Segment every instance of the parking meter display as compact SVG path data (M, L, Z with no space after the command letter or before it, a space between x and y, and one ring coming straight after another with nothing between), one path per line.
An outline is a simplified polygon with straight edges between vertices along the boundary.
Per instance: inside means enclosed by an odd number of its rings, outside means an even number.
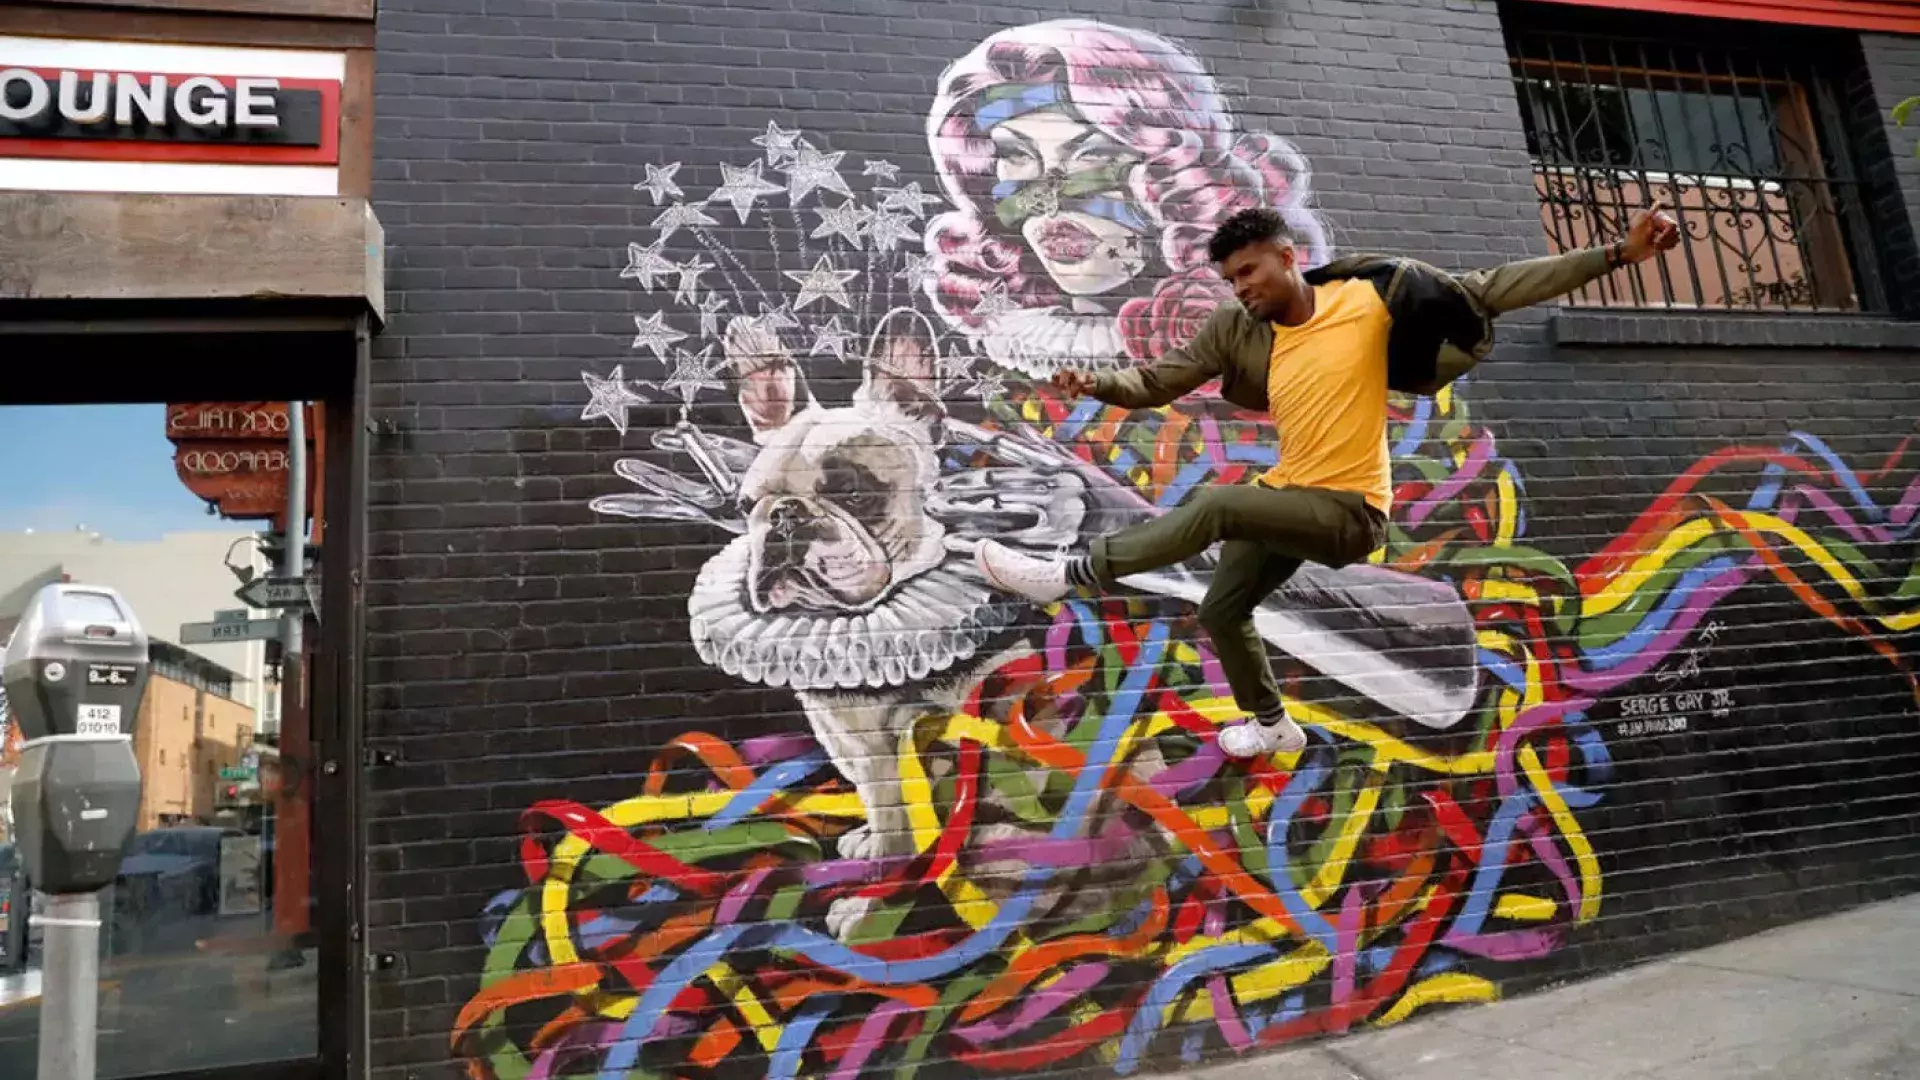
M76 733L80 735L112 736L122 734L120 718L121 714L120 706L111 704L84 704L79 707Z

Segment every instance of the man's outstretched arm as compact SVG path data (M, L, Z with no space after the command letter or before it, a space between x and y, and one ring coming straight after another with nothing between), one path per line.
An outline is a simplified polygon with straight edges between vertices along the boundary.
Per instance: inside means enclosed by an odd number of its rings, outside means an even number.
M1212 313L1187 346L1171 350L1149 365L1091 374L1065 370L1054 377L1054 385L1068 393L1088 395L1106 403L1132 409L1151 408L1169 404L1223 373L1226 360L1223 350L1222 331L1227 317L1223 304Z
M1493 316L1537 304L1568 294L1620 267L1638 263L1677 246L1680 236L1678 226L1658 204L1635 213L1626 237L1604 247L1595 247L1555 256L1524 260L1461 275L1457 278Z

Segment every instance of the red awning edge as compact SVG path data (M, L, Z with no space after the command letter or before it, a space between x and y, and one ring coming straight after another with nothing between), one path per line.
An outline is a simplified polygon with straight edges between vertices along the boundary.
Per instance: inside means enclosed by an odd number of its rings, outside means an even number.
M1870 32L1920 35L1920 0L1543 0L1566 5L1774 23L1842 28Z

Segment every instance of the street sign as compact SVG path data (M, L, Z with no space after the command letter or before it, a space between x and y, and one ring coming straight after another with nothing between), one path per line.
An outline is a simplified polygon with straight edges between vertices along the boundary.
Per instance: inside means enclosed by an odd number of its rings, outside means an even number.
M280 633L280 621L276 619L262 619L243 622L210 622L181 624L179 644L187 645L210 644L257 640L277 640Z
M253 780L256 771L245 766L227 766L220 769L219 774L221 780L242 781Z
M233 593L238 599L256 609L307 608L310 604L308 585L304 578L272 577L262 577L246 584Z
M213 621L217 624L238 623L245 623L251 619L251 610L246 608L241 609L229 609L215 612Z

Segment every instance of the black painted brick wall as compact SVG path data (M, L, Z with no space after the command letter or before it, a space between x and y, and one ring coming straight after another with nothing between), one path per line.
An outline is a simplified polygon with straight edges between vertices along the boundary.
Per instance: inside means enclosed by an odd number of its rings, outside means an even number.
M1867 80L1874 113L1889 144L1889 151L1881 160L1886 164L1875 171L1875 193L1882 201L1879 209L1893 224L1889 232L1894 245L1888 272L1893 281L1890 291L1901 308L1914 311L1920 289L1920 250L1916 250L1915 235L1920 232L1920 202L1910 194L1920 187L1920 155L1913 152L1920 143L1920 111L1909 117L1904 127L1893 123L1893 112L1900 102L1915 95L1914 87L1920 87L1920 42L1901 36L1869 34L1860 38ZM1898 199L1897 192L1907 193L1904 200Z
M583 371L659 381L661 368L630 343L639 290L619 272L659 210L636 189L647 164L682 160L687 191L712 187L716 161L745 162L771 119L857 161L884 156L934 192L923 127L940 71L992 31L1069 13L1177 37L1217 76L1241 123L1292 140L1311 163L1317 199L1340 250L1391 248L1461 269L1546 252L1494 4L1483 0L1296 0L1264 4L1121 0L1073 5L859 1L845 15L786 0L387 0L380 21L376 198L388 234L392 321L376 358L374 415L393 424L373 462L368 736L400 760L371 774L370 948L399 958L372 986L374 1076L419 1078L467 1075L448 1038L481 985L490 899L523 886L522 813L545 799L602 808L640 792L648 766L671 737L696 728L730 740L807 728L790 692L753 689L695 657L681 598L724 537L702 525L639 524L590 512L588 499L630 489L611 468L676 415L656 391L624 442L605 420L583 422ZM1599 914L1545 960L1486 969L1507 993L1913 887L1918 874L1915 698L1895 663L1763 574L1715 608L1723 629L1686 686L1730 694L1726 716L1695 714L1685 734L1621 734L1623 703L1667 688L1653 675L1606 694L1588 711L1616 766L1600 806L1581 814L1606 884ZM1513 315L1498 354L1461 394L1525 479L1526 542L1573 568L1620 534L1698 460L1730 445L1788 449L1794 431L1817 435L1846 466L1870 475L1917 429L1920 349L1644 346L1583 316L1576 342L1554 347L1550 312ZM1864 44L1873 94L1884 104L1920 90L1920 47L1879 37ZM1863 543L1861 554L1886 573L1863 584L1883 598L1914 565L1912 543ZM1755 465L1718 471L1702 486L1739 506L1761 481ZM1894 502L1915 473L1910 459L1863 484L1882 503ZM1900 159L1898 212L1920 210L1920 162ZM1911 666L1915 635L1878 630L1877 647ZM1819 581L1817 566L1789 549L1781 558L1801 580ZM730 235L745 261L764 263L747 229ZM843 370L815 388L829 398L851 389ZM700 423L723 423L724 406L701 405Z

